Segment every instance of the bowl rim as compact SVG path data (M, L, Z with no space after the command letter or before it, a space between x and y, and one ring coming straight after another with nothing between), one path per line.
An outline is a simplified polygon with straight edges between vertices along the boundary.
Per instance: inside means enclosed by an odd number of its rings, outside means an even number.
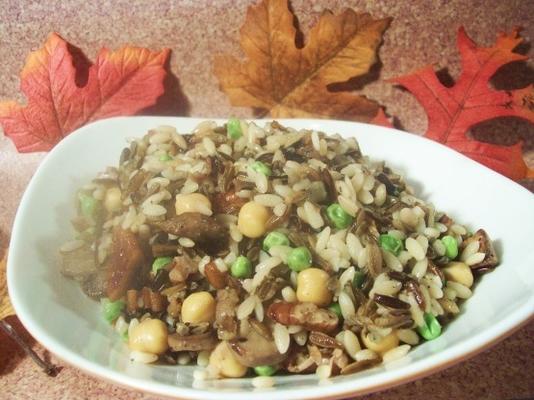
M97 121L86 125L76 130L65 138L45 156L26 188L18 207L11 236L7 266L7 279L9 295L14 308L21 323L36 340L60 359L90 375L121 386L149 393L175 398L198 399L218 399L220 395L218 391L188 388L150 381L140 380L97 364L63 346L61 341L57 340L39 327L25 312L20 289L15 281L15 255L22 251L18 238L23 222L22 216L30 201L34 187L51 159L72 141L92 130L104 126L111 121L138 119L175 121L177 125L186 121L194 123L209 120L220 122L227 119L213 118L135 116L133 117L116 117ZM528 301L494 325L489 327L469 338L423 360L415 361L393 371L385 371L380 374L382 379L378 381L374 375L361 378L365 383L359 388L351 388L351 381L334 382L330 385L293 389L266 390L254 392L239 390L224 390L226 394L237 400L254 398L260 400L270 400L274 397L309 399L330 399L379 391L427 376L471 357L489 348L521 328L534 318L534 293ZM501 179L514 184L517 190L522 190L530 195L529 191L507 178L441 144L420 136L390 128L373 125L373 129L390 131L404 136L410 140L422 140L428 145L441 147L441 151L450 152L493 174L495 179ZM368 126L368 124L346 121L311 119L275 119L289 126L292 122L314 124L336 123ZM272 118L259 120L246 118L251 121L270 122Z

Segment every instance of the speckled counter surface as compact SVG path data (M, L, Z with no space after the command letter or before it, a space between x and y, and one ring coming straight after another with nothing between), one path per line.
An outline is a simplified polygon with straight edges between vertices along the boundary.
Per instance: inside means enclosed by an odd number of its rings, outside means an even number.
M250 110L232 108L211 73L211 56L219 51L239 55L238 34L249 1L208 1L204 0L158 1L41 1L0 0L0 99L23 99L18 89L18 75L28 52L41 46L49 32L56 31L73 44L79 47L93 60L100 47L116 48L126 43L155 48L169 47L173 50L170 68L178 77L182 94L175 97L182 99L176 108L166 110L168 114L212 117L251 116ZM447 67L450 74L455 78L460 71L459 58L455 45L457 26L464 25L469 35L478 43L488 45L493 43L496 32L518 26L524 27L522 34L529 44L534 38L534 2L529 0L449 1L430 0L400 1L395 0L365 1L320 0L316 1L293 0L292 5L304 34L326 7L337 13L347 5L358 11L366 11L377 17L392 16L393 20L379 52L382 65L379 71L381 82L372 82L361 88L361 92L383 104L405 130L421 134L425 129L426 119L420 106L411 95L383 81L388 78L407 73L426 64L434 64L438 69ZM513 399L534 398L534 324L532 322L508 339L470 360L429 377L365 398L374 399ZM150 399L154 397L130 391L96 380L69 366L64 366L56 378L48 378L6 337L0 334L0 399ZM44 154L17 154L10 140L0 137L0 254L7 247L11 226L20 196ZM520 139L525 140L525 158L529 166L534 167L534 129L525 123L516 122L486 126L480 134L494 142L510 144ZM533 82L533 62L510 67L500 79L512 87L522 87ZM528 43L523 50L532 57L534 52ZM34 348L41 354L48 355L42 347L34 343ZM23 330L14 316L10 321Z

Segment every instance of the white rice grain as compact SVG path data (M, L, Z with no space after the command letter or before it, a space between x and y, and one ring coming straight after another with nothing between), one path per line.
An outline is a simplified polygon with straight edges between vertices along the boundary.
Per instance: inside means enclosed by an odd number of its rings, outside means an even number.
M447 282L447 287L454 290L456 293L457 297L462 299L466 299L472 296L472 291L466 286L456 282L450 281Z
M308 337L308 332L305 330L301 330L301 331L294 334L293 337L293 338L295 341L299 346L303 346L306 344Z
M481 252L477 252L467 257L464 262L469 266L472 266L477 264L481 262L485 259L486 255L486 254Z
M382 358L384 363L386 364L399 359L403 357L408 353L411 348L411 346L407 344L404 344L390 350L383 354Z
M343 330L342 341L345 350L350 357L356 360L356 354L361 350L361 346L357 336L352 331L348 330Z
M382 182L377 188L375 192L375 196L374 201L376 205L380 207L384 204L386 199L387 193L385 185Z
M280 196L273 194L261 194L255 196L254 199L255 202L267 207L274 207L283 202L283 200Z
M461 261L466 262L467 258L474 254L478 252L480 246L480 242L478 240L474 240L466 246L462 252L460 257Z
M324 224L324 222L320 213L319 208L314 205L311 202L307 201L304 204L304 210L306 217L306 219L308 223L312 228L317 229L321 228Z
M251 381L252 385L256 388L270 388L274 386L275 385L275 381L273 377L269 376L255 376Z
M189 238L183 237L178 240L178 243L182 246L187 248L191 248L195 246L195 242Z
M256 304L259 300L256 295L251 295L240 304L237 309L236 313L237 319L242 320L248 317L254 311Z
M328 379L331 375L332 369L330 364L326 364L318 366L315 372L315 373L319 380Z
M411 273L415 278L419 279L423 277L426 274L428 266L428 260L427 258L423 258L422 260L416 262L413 268Z
M417 240L410 237L408 238L407 238L405 242L406 250L418 261L420 261L424 259L426 254L421 245Z
M354 357L356 361L372 360L377 358L379 356L375 352L369 349L364 349L357 352Z
M349 295L345 292L341 292L339 295L338 300L343 318L346 320L353 317L355 314L355 307L353 302Z
M206 367L209 363L210 351L203 350L198 353L197 360L197 365L201 367Z
M290 336L288 331L285 326L275 322L273 329L273 339L277 348L278 352L281 354L285 354L289 348L290 342Z
M80 248L86 243L82 240L73 240L63 244L60 248L60 252L65 253L71 252Z
M397 336L400 341L413 346L418 344L420 339L419 340L419 336L414 330L410 329L399 329L395 332Z
M359 210L359 208L357 204L353 201L349 200L347 197L340 195L337 200L342 209L346 212L353 217L355 217Z
M281 291L282 298L287 302L292 303L297 301L296 294L293 288L289 286L285 286Z
M136 350L130 352L129 358L131 362L133 362L147 364L155 362L158 358L158 356L154 354L138 351L134 351Z

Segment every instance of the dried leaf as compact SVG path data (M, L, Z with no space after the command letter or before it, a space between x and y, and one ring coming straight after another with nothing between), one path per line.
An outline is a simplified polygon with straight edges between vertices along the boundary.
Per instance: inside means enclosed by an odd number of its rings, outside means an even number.
M383 108L379 108L378 112L377 113L374 118L369 122L372 124L382 126L390 128L394 128L393 124L387 116L384 111Z
M368 121L378 112L378 106L374 101L345 92L333 92L328 90L327 85L346 81L353 77L365 74L377 60L376 51L381 41L383 33L389 23L389 18L375 20L368 14L357 14L349 8L337 16L325 11L311 31L306 45L300 49L295 46L297 31L293 23L295 16L289 9L287 0L264 0L257 5L249 7L245 22L240 31L240 44L247 58L243 63L231 56L225 55L214 57L214 72L218 79L222 90L227 94L232 104L236 106L252 107L267 110L272 117L332 117Z
M4 256L0 262L0 320L12 315L16 315L11 304L8 294L6 277L7 259L7 251Z
M108 117L120 115L132 115L155 103L164 90L163 82L166 74L164 67L169 54L169 49L155 52L142 48L127 46L113 52L103 48L98 55L95 63L89 67L86 85L78 86L76 82L77 69L74 64L75 60L67 42L53 32L42 48L29 54L21 74L21 89L27 99L27 105L24 106L12 101L0 103L0 122L3 126L5 134L11 138L20 152L43 151L49 150L64 137L77 128L89 122Z
M432 67L426 67L411 74L393 80L408 89L424 107L428 116L428 128L425 136L444 144L512 179L517 180L533 174L528 169L522 157L522 144L518 143L512 146L501 146L477 141L467 135L468 129L481 122L500 117L518 117L534 123L534 87L530 86L522 89L506 91L492 89L488 82L500 67L512 62L525 60L528 58L512 51L524 40L519 37L517 28L509 35L500 33L494 46L486 48L477 46L467 35L464 29L460 27L457 42L462 61L462 73L452 88L447 88L438 79Z

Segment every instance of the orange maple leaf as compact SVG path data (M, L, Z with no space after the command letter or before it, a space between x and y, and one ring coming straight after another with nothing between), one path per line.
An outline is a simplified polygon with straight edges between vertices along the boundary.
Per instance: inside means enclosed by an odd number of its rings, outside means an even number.
M462 73L452 88L446 87L440 82L431 66L426 67L411 74L393 80L408 89L424 107L428 117L428 127L425 136L444 144L512 179L518 180L532 175L532 170L528 169L523 159L521 142L511 146L501 146L477 141L467 136L468 130L478 123L495 118L512 116L521 118L534 123L534 91L533 86L511 91L495 90L490 87L489 80L503 65L529 58L513 51L522 40L518 35L517 29L508 35L502 33L498 35L495 45L487 48L477 46L467 35L464 29L460 27L457 42L462 61Z
M106 49L101 50L94 64L89 67L87 81L84 86L77 86L76 81L76 68L73 63L73 58L66 41L56 34L52 32L42 48L29 54L21 74L21 89L28 101L25 106L12 101L0 102L0 121L6 135L11 138L20 152L43 151L49 150L64 137L77 128L89 122L108 117L120 115L132 115L153 104L164 91L163 83L166 73L164 66L170 53L168 49L156 52L143 48L127 46L113 52Z
M240 44L247 58L243 63L229 55L216 56L214 60L214 72L218 79L222 90L227 94L232 104L236 106L252 107L267 110L272 117L333 117L368 121L376 115L379 107L374 101L348 93L328 91L327 85L344 82L356 76L366 74L377 59L376 51L382 39L382 35L389 23L389 18L375 20L368 14L357 14L350 8L336 16L326 10L310 31L309 38L303 49L295 46L297 31L293 24L294 14L289 10L287 0L263 0L258 5L249 7L245 22L240 31Z

